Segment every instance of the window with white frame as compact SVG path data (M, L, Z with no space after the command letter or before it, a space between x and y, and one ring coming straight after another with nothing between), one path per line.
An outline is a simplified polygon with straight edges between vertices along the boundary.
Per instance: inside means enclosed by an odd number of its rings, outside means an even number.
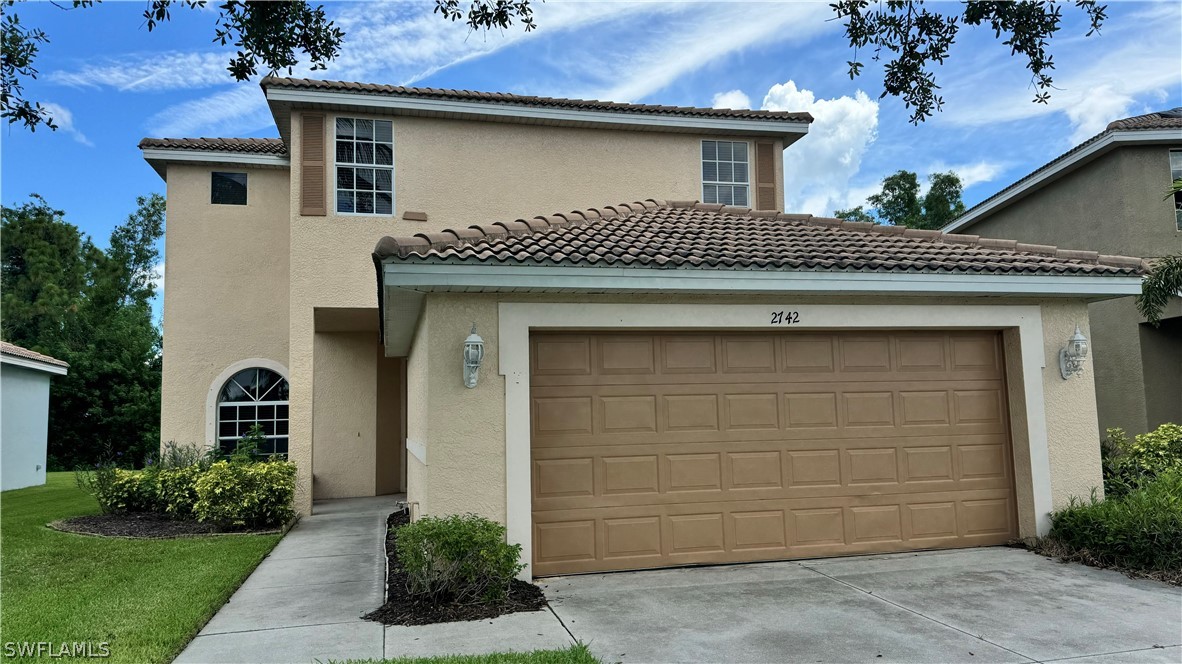
M218 448L224 453L233 453L239 440L249 432L254 425L258 424L266 438L266 444L259 448L259 454L288 454L288 428L289 390L288 381L275 371L263 368L248 368L236 373L227 380L219 393L217 405Z
M336 208L337 213L392 215L393 211L393 141L391 121L353 118L336 118L335 125Z
M1171 183L1182 179L1182 150L1171 150L1169 154L1171 174ZM1182 231L1182 191L1175 191L1173 197L1175 212L1176 228Z
M706 203L718 203L745 207L749 205L749 151L747 142L731 141L703 140L702 145L702 200Z

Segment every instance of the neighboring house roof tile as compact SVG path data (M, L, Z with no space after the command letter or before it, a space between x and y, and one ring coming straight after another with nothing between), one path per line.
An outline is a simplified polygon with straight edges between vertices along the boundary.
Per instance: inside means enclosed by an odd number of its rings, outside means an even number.
M1106 130L1128 130L1174 128L1182 127L1182 106L1170 109L1131 117L1114 121L1107 125Z
M767 119L812 122L813 118L809 113L780 111L683 107L547 97L450 89L422 88L352 82L279 77L266 77L260 83L263 88L282 88L372 94L440 100L476 101L488 103L536 107L627 113L637 113L697 117L711 117L741 119Z
M973 215L981 208L1000 198L1005 197L1045 171L1065 161L1073 158L1077 154L1115 132L1156 130L1182 128L1182 107L1117 120L1108 124L1105 130L1079 144L971 207L945 227L949 229L957 229L964 225L962 220Z
M752 270L1126 276L1144 275L1146 267L1140 258L1102 256L1097 253L916 229L682 201L650 200L639 202L397 238L384 237L374 249L375 260L393 259L402 262L489 263L525 265Z
M145 138L141 140L138 146L140 150L149 149L161 149L206 151L287 156L287 149L281 138L204 138Z
M12 356L35 361L55 366L68 367L68 363L58 359L16 345L5 341L0 341L0 354Z

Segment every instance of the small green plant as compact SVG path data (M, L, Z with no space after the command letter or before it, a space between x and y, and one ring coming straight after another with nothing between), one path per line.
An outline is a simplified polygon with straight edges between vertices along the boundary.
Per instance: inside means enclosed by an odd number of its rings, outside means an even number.
M1150 433L1139 434L1131 441L1125 432L1118 428L1109 429L1101 448L1104 474L1105 491L1107 495L1115 497L1126 495L1165 472L1174 469L1182 469L1182 426L1166 422Z
M231 462L238 463L251 463L258 460L260 453L260 448L267 443L266 436L260 424L256 422L238 441L234 450L228 457Z
M252 463L215 462L197 477L194 487L196 498L193 511L199 521L214 523L222 528L245 527L278 527L294 517L293 502L296 480L296 466L290 462L274 459L268 461Z
M1052 528L1048 538L1058 547L1095 564L1131 570L1168 572L1182 570L1182 469L1169 469L1124 495L1101 500L1094 493L1088 501L1073 498L1068 507L1052 514Z
M101 471L103 475L110 471L110 475L96 481L104 486L94 494L103 513L123 513L156 511L158 504L158 475L153 472L115 468ZM96 469L96 479L100 470Z
M75 470L75 482L79 489L95 498L104 514L113 513L114 502L114 487L116 480L116 468L113 463L106 462L96 464L91 468L80 467Z
M158 456L154 459L150 457L146 460L146 466L154 466L162 470L185 468L193 466L198 466L203 469L208 467L217 457L215 450L192 444L179 444L174 441L169 441L161 446Z
M519 563L521 545L507 543L505 527L488 519L472 514L441 517L425 517L397 529L396 546L398 559L407 574L409 592L437 604L499 603L507 597L511 582L524 566Z

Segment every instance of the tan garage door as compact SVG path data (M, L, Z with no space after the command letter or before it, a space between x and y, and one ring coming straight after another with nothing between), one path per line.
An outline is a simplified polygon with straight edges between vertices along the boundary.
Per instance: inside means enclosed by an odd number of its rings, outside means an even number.
M533 560L536 575L998 544L1015 536L1015 507L1000 336L994 332L918 332L805 334L544 334L531 337Z

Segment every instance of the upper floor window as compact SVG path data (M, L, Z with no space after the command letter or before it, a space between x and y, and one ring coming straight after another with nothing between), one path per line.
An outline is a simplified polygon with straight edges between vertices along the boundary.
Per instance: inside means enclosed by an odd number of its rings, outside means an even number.
M232 172L211 172L211 203L227 205L247 205L247 174Z
M702 162L703 202L745 207L749 205L749 167L748 146L747 142L702 140Z
M339 213L372 214L393 215L393 147L392 122L387 120L337 118L335 124L336 209Z
M1171 150L1169 154L1170 158L1171 182L1182 179L1182 150ZM1176 191L1173 195L1177 230L1182 230L1182 191Z

